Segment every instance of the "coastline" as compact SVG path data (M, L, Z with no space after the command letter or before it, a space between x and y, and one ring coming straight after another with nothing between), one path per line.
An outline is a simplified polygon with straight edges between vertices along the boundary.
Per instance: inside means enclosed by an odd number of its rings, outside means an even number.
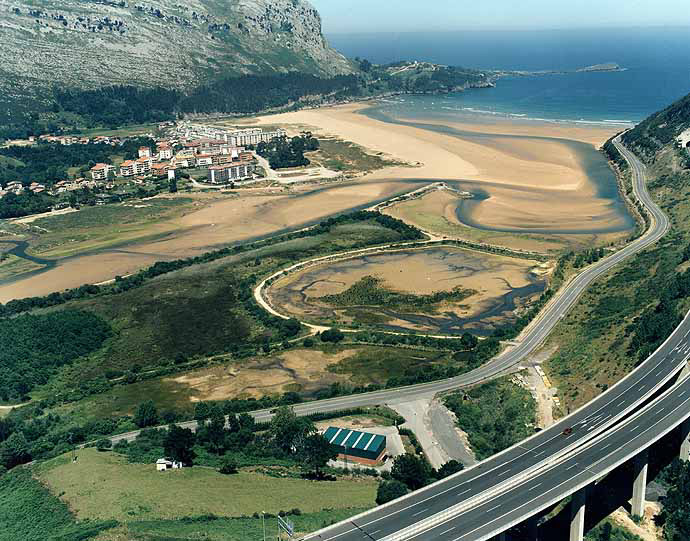
M239 197L218 202L174 221L169 232L161 239L135 241L119 248L87 253L59 261L53 268L0 285L0 302L22 297L39 295L112 279L115 274L125 275L156 262L192 256L226 245L299 227L338 213L370 205L430 181L455 181L460 185L469 183L485 193L468 211L473 222L489 230L572 232L591 237L601 232L622 230L622 218L609 197L603 197L572 144L588 145L592 153L616 131L611 127L559 125L531 121L499 122L494 119L451 126L466 135L453 135L418 127L381 122L361 114L374 102L365 102L259 117L243 124L284 124L294 133L305 127L320 135L330 135L359 144L371 153L378 153L412 165L390 167L366 174L348 182L266 190L242 190Z

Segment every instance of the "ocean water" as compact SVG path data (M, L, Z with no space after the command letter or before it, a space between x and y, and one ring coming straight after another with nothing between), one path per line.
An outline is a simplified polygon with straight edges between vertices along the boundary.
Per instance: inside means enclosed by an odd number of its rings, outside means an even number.
M349 57L357 56L381 63L412 59L483 69L526 70L572 70L600 63L615 62L626 70L621 72L589 73L501 78L495 88L471 90L446 96L406 96L397 102L401 114L406 115L423 110L450 113L480 113L552 120L598 122L637 122L690 92L690 28L667 28L663 29L623 29L574 31L413 33L391 34L335 34L327 36L331 44Z

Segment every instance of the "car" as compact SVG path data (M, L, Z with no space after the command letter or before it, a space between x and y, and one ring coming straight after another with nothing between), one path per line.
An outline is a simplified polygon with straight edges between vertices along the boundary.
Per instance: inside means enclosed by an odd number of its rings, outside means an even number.
M564 436L568 436L572 434L573 430L573 428L571 427L567 427L569 428L564 429L562 433Z

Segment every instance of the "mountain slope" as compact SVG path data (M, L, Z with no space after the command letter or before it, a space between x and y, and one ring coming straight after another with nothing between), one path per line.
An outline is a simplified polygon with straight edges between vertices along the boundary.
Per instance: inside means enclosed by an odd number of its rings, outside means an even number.
M294 70L326 76L352 72L351 64L327 44L321 32L321 20L317 10L304 0L155 0L143 4L126 0L0 0L0 33L3 45L0 49L0 91L15 100L47 90L54 85L64 88L91 88L119 84L187 89L221 76Z

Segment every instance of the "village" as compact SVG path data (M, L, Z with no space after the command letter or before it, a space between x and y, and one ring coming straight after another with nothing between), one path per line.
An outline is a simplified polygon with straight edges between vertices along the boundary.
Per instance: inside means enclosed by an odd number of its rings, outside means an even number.
M282 129L266 131L260 128L225 130L184 123L178 125L167 123L159 126L159 130L167 136L152 139L156 145L139 147L137 159L125 159L119 163L97 163L90 168L88 175L70 179L56 179L50 186L43 182L31 181L27 184L17 180L8 182L0 191L0 199L8 194L20 195L27 192L54 196L85 189L97 191L96 204L104 204L118 198L105 193L128 184L141 186L152 180L176 184L179 175L189 178L183 171L190 170L197 174L192 181L196 187L234 185L252 181L257 173L257 157L253 150L260 143L267 143L276 138L284 137L288 134ZM42 135L19 141L11 141L10 145L27 146L49 143L64 145L81 145L96 144L109 145L116 148L122 145L127 138L97 136L92 138L69 135ZM56 208L65 207L67 202L56 203ZM206 177L201 179L199 173Z

